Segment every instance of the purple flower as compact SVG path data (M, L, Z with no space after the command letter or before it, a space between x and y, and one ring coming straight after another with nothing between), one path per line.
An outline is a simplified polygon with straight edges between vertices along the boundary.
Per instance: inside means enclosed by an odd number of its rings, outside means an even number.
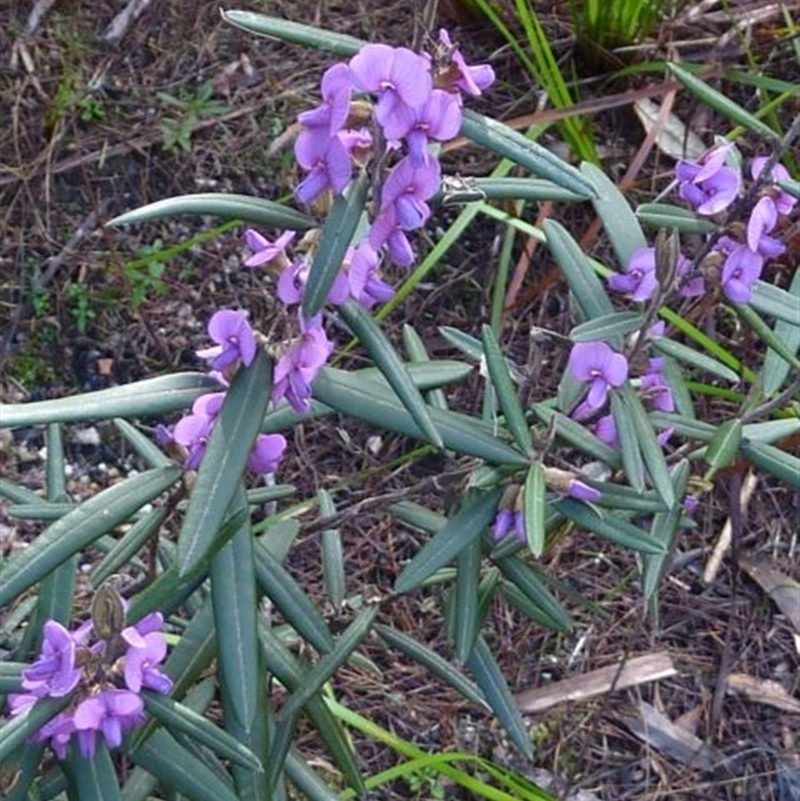
M371 309L376 304L386 302L394 296L394 290L380 278L378 273L379 255L371 246L368 241L363 241L352 251L347 268L347 278L350 296L367 309Z
M396 209L393 204L382 209L371 225L368 237L369 246L378 251L385 245L392 261L399 266L407 268L413 264L415 256L407 236L399 223Z
M81 753L85 758L93 758L96 746L96 734L101 732L109 748L118 747L121 743L123 733L137 726L145 720L143 699L135 692L121 689L111 689L102 691L83 700L76 708L73 715L73 723L78 735L78 740Z
M53 697L64 697L74 690L80 680L81 669L75 665L76 650L78 644L72 634L61 624L54 620L48 620L43 626L43 641L40 656L32 665L23 672L22 688L32 692L34 696L39 697L46 695Z
M676 174L679 184L679 196L693 206L699 214L714 215L724 210L737 198L741 184L741 176L737 171L723 165L731 144L712 149L697 163L681 161L676 165Z
M213 425L222 405L226 393L209 393L198 398L193 404L191 414L182 418L176 423L173 434L175 442L185 447L188 451L185 467L189 471L197 469L202 460Z
M391 205L395 208L398 226L407 231L416 229L422 226L431 214L430 209L426 201L438 191L441 180L441 169L437 160L431 159L425 164L415 166L410 157L405 157L398 162L386 178L381 195L381 210Z
M301 337L292 344L288 351L279 358L274 370L272 396L272 402L277 405L283 397L298 414L304 414L310 409L311 383L327 360L333 349L333 345L318 322L314 322L305 324Z
M752 251L745 245L740 245L729 254L723 266L721 278L722 289L727 297L735 303L748 303L752 296L752 286L760 277L764 259L761 255Z
M651 297L657 290L659 283L656 277L655 248L639 248L632 254L625 268L625 274L614 273L608 279L608 283L612 290L628 294L634 301L644 301Z
M568 368L571 374L580 381L589 384L589 392L583 404L581 417L586 416L599 409L605 404L609 387L619 387L626 381L628 374L628 364L626 358L603 342L584 342L573 345L568 362Z
M691 262L682 255L678 261L676 272L676 276L678 284L678 293L681 297L688 298L702 296L705 292L705 284L702 274L693 275L693 277L686 279L691 267Z
M642 375L640 381L640 387L644 395L651 400L654 409L664 412L675 412L675 405L672 390L664 378L662 372L664 364L664 358L651 358L648 371Z
M124 658L124 678L128 689L138 693L144 686L164 695L172 689L172 680L156 667L165 659L167 648L166 640L161 631L163 624L163 616L158 612L149 614L132 626L124 628L120 635L128 646Z
M208 327L209 337L218 344L208 349L197 350L197 355L201 358L209 360L213 369L223 371L240 361L246 366L250 365L256 356L257 348L254 333L249 323L245 312L223 309L214 313L209 322Z
M310 264L304 259L299 259L285 268L281 273L277 285L277 294L279 298L285 305L289 306L301 303L303 298L310 268ZM328 302L335 305L343 303L349 295L346 277L341 271L336 277L327 297Z
M300 202L308 205L328 189L336 193L342 192L352 178L352 163L348 149L338 134L331 137L326 131L319 129L307 129L300 134L295 143L295 156L299 165L309 172L305 178L295 189L295 195Z
M781 255L785 250L785 245L769 235L777 225L779 213L775 202L771 196L764 196L757 202L752 211L747 226L747 244L750 250L758 253L766 258L770 258Z
M338 63L326 70L321 81L322 105L314 109L300 113L298 117L299 123L306 128L321 128L328 136L332 136L343 128L349 115L352 90L350 79L350 71L347 65L343 63Z
M613 448L617 448L619 444L615 421L612 414L608 414L601 417L593 424L592 428L594 435L603 442Z
M469 95L478 96L495 81L495 73L491 66L487 64L468 66L457 46L453 44L448 32L444 29L439 30L439 41L445 52L445 58L450 62L444 72L446 84L443 88L448 89L454 86Z
M423 105L415 108L403 105L397 107L392 115L385 121L384 130L386 138L391 141L405 139L409 149L409 155L413 166L418 167L428 163L428 153L427 148L429 139L445 141L456 136L460 128L462 116L459 102L457 96L435 88Z
M571 497L586 502L598 502L602 497L602 493L598 490L588 485L576 478L571 480L566 493Z
M396 48L383 44L372 44L364 46L349 62L352 84L358 90L379 96L375 112L375 118L380 125L384 125L387 119L401 104L413 108L421 106L427 99L432 89L429 59L405 48Z
M769 190L769 195L772 199L779 214L788 215L791 211L797 202L797 198L775 186ZM772 168L769 178L773 183L779 181L789 181L790 177L788 172L782 164L776 163ZM751 174L754 180L758 178L769 160L767 157L756 157L751 164Z
M270 474L276 472L287 445L286 439L281 434L259 434L256 439L247 461L247 469L257 474Z
M295 231L286 230L273 242L267 239L257 231L253 229L246 229L245 234L246 242L253 254L244 261L245 267L254 267L268 264L274 261L288 261L286 247L292 242L296 235Z
M512 530L514 523L514 512L510 509L502 507L497 510L492 529L492 536L495 541L500 541Z

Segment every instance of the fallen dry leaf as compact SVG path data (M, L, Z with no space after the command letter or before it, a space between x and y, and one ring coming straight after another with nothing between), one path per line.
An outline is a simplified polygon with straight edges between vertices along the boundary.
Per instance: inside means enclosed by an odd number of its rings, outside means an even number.
M739 564L747 573L771 598L779 609L789 620L796 632L800 633L800 583L766 563L749 559L740 559Z
M666 122L660 130L656 132L655 143L660 150L669 156L677 160L684 159L694 161L698 160L704 154L707 149L698 135L690 129L675 115L671 113L667 116ZM647 134L657 124L660 108L657 104L647 98L640 98L633 103L634 109Z
M740 693L753 702L768 705L784 711L800 715L800 700L790 695L780 683L770 680L764 680L742 673L731 673L727 678L727 691Z

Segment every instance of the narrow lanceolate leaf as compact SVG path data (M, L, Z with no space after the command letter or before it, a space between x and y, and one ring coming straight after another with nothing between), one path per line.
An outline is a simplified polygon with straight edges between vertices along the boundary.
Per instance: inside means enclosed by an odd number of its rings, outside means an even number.
M171 459L160 449L152 439L140 431L133 425L123 418L115 418L113 421L114 425L136 452L145 462L150 467L161 467L172 463Z
M479 688L450 662L431 649L418 642L415 638L388 626L376 624L375 629L381 638L406 656L428 669L462 695L465 699L485 707L486 703Z
M209 747L219 755L252 770L262 771L261 762L255 754L226 731L217 726L208 718L167 696L161 695L145 689L142 694L148 711L173 731L181 732L197 742Z
M643 492L645 487L645 475L644 464L635 428L634 422L624 396L620 393L612 392L610 396L611 409L620 449L623 467L629 483L636 490Z
M743 432L743 424L741 418L735 418L725 422L719 426L707 446L705 456L708 468L703 478L708 481L722 469L728 466L733 460L738 452Z
M214 557L210 568L211 590L217 645L220 679L222 689L226 727L248 745L258 717L264 715L258 700L264 701L262 693L264 681L257 639L257 619L258 607L254 566L253 540L248 517L238 531ZM244 489L240 487L231 505L246 510Z
M519 708L510 691L503 674L484 639L479 636L466 664L472 672L488 703L513 742L527 758L531 759L533 755L532 745L523 721Z
M460 510L432 537L403 570L395 582L395 590L399 593L405 593L417 588L440 568L450 563L464 547L481 535L494 518L502 492L502 488L496 488L492 491L468 493Z
M0 606L4 606L25 590L43 578L72 556L118 525L124 522L143 505L150 502L175 482L180 475L178 467L165 467L144 472L120 482L94 496L51 525L27 547L3 566L3 579L0 585Z
M589 432L584 426L565 415L543 404L539 403L532 406L533 411L540 420L549 425L553 425L557 436L580 450L585 454L612 467L617 467L621 464L618 452Z
M290 574L262 543L257 543L254 550L256 575L259 586L292 627L320 652L330 652L334 646L333 639L323 617L305 592Z
M737 314L762 340L768 347L772 349L796 371L800 371L800 360L795 353L769 326L754 309L747 305L736 304L734 307Z
M346 594L346 576L341 535L338 528L332 528L322 531L321 540L323 578L328 598L335 609L340 609L344 603ZM318 496L321 518L324 520L333 518L336 513L335 505L329 493L323 489L319 489Z
M592 163L584 162L581 166L581 172L590 180L597 194L592 200L595 210L602 222L621 267L626 266L631 256L636 250L647 247L647 241L639 223L626 198L605 172Z
M338 668L347 661L369 631L378 611L378 606L370 606L363 609L337 640L333 649L322 657L304 678L303 682L292 694L280 710L279 719L283 721L292 720L300 711L312 696L316 695L322 687L333 675Z
M403 335L403 342L410 361L409 368L420 364L427 365L433 365L422 339L413 327L408 324L404 324L402 333ZM445 395L442 389L436 388L425 393L425 398L430 405L436 408L443 409L447 409L448 407Z
M367 174L362 172L350 186L345 195L337 195L327 216L313 258L306 285L302 305L305 319L310 319L319 312L325 303L332 286L342 267L347 250L350 246L364 211L368 186Z
M480 539L473 539L458 555L456 564L457 568L452 616L455 658L460 663L464 663L471 652L479 631L478 604L478 590L482 552L482 544Z
M134 749L131 755L134 762L158 778L163 785L195 801L240 801L239 796L235 793L231 782L222 780L207 764L181 745L163 729L158 729L146 741Z
M523 489L523 512L528 546L532 554L537 558L541 556L544 550L546 534L546 491L544 471L541 462L533 462L527 472Z
M548 149L501 123L471 110L464 110L462 119L461 134L492 151L530 170L533 174L549 180L583 198L591 198L596 194L592 183L576 169L559 158Z
M640 329L645 321L644 316L635 312L624 311L590 320L575 327L570 333L570 340L574 342L601 341L610 342Z
M640 399L631 386L627 384L617 391L622 393L627 411L630 414L641 454L654 488L667 507L671 508L676 502L673 486L662 447L657 440L657 436Z
M780 449L762 442L751 442L743 439L740 446L743 454L756 466L767 471L793 488L800 488L800 458Z
M278 203L262 198L244 195L219 193L200 193L178 196L157 201L116 217L106 224L113 226L126 225L166 217L189 214L194 215L214 215L229 219L236 219L270 228L305 230L314 227L317 223L313 218Z
M70 703L70 697L58 698L45 697L39 700L22 712L15 716L10 718L0 726L0 763L5 764L18 747L63 709Z
M339 56L347 57L355 54L367 43L362 40L345 34L336 33L277 17L272 17L247 11L233 10L222 10L222 16L225 21L248 32L333 53Z
M691 210L679 206L657 203L646 203L638 206L636 210L636 217L644 224L652 228L676 229L681 233L706 234L716 230L718 226L706 218L701 217Z
M95 752L91 760L80 755L76 737L73 737L67 758L63 763L68 785L68 796L79 801L121 801L122 797L117 777L116 768L103 738L97 738Z
M253 363L247 369L240 369L227 393L211 434L195 483L178 540L178 563L181 574L187 574L213 551L218 531L237 489L270 397L272 366L264 351L259 351Z
M766 124L748 112L725 95L713 88L684 68L673 62L667 65L669 71L694 95L704 103L719 112L724 116L772 142L778 140L775 132Z
M523 452L527 453L531 450L532 444L530 431L520 401L505 360L493 330L490 325L484 325L482 329L482 341L486 364L501 410L518 446Z
M121 416L160 416L189 407L198 396L220 389L218 382L209 375L197 373L178 373L93 392L62 398L22 404L0 404L0 427L32 426L58 422L66 423L105 419Z
M370 354L386 379L420 430L429 441L439 447L443 445L441 436L431 419L430 412L419 390L414 383L405 365L386 336L367 310L353 300L349 300L339 308L342 317Z
M608 316L614 313L614 308L601 281L590 265L588 259L570 233L558 222L548 218L543 226L547 239L547 244L564 275L577 302L587 320Z
M797 297L797 292L793 293L761 280L755 282L752 288L753 294L750 305L759 311L777 318L795 326L800 326L800 304Z
M734 370L711 357L681 343L665 337L656 337L651 340L655 350L704 371L734 383L739 382L739 376Z
M579 201L585 199L585 195L570 190L551 181L547 180L528 178L490 178L476 178L470 181L468 186L481 193L483 197L491 199L513 199L539 201L555 201L560 202Z
M769 397L779 389L787 378L790 368L790 363L785 359L773 348L769 348L765 357L761 374L762 380L762 388L765 396ZM775 338L784 344L789 353L796 356L800 347L800 324L794 325L779 318L775 324L774 330ZM794 298L796 304L800 306L800 270L796 270L787 294Z
M672 551L684 511L682 503L676 503L671 509L657 513L653 519L650 532L654 538L661 542L665 550L664 554L648 555L643 556L643 567L642 586L645 599L649 601L653 596L663 575L669 556ZM685 495L689 474L689 461L684 459L675 466L672 472L672 476L676 497L682 499Z
M285 761L285 768L286 774L291 783L300 793L300 797L312 801L341 801L342 796L331 788L315 770L311 767L303 756L290 749Z
M383 428L413 437L422 438L423 433L414 419L394 393L374 381L361 379L341 370L326 369L320 372L313 384L312 391L315 397L344 414L350 415ZM428 413L441 435L445 447L459 453L476 456L491 463L522 466L527 464L527 459L520 451L493 435L491 428L478 419L454 412L428 407Z

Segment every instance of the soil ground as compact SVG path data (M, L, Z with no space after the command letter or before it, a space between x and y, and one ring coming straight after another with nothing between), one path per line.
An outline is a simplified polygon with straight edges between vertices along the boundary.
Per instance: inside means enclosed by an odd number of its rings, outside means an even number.
M224 191L286 199L297 180L289 135L297 112L311 105L328 56L246 35L222 23L217 2L154 0L116 45L103 42L103 33L123 4L94 0L54 3L33 30L25 31L34 2L9 0L0 12L0 124L2 239L0 243L0 354L3 400L51 397L199 365L193 351L205 343L204 323L214 307L248 307L254 320L268 319L273 307L257 273L240 268L243 251L240 228L202 238L218 221L185 218L115 230L102 227L110 217L145 203L187 192ZM666 650L678 671L672 678L555 707L529 719L537 753L532 766L517 757L495 723L413 665L371 642L364 650L381 669L380 677L349 667L338 674L337 690L347 705L423 748L471 750L536 777L557 777L553 790L565 798L581 789L586 800L789 801L800 796L798 714L726 690L730 673L780 683L788 698L799 699L798 634L738 562L746 556L800 580L797 556L798 493L761 478L736 532L735 550L709 586L699 576L731 509L738 508L747 466L736 466L703 499L695 528L680 545L680 559L661 590L658 620L644 613L633 554L570 531L549 550L542 567L561 582L560 595L576 619L574 632L558 637L501 605L491 611L490 641L514 692L618 663L621 658ZM445 509L449 485L459 486L463 464L434 455L395 471L384 468L414 446L400 437L384 436L376 453L371 430L341 417L335 425L308 422L294 432L294 454L281 477L305 494L338 487L350 593L391 582L418 545L415 535L390 519L381 500L402 497ZM387 324L393 336L408 319L420 327L432 352L446 352L434 325L450 324L472 330L489 315L488 287L497 261L499 230L485 221L451 251L431 282L398 309ZM532 326L566 331L571 323L565 293L544 256L537 253L507 320L506 339L512 358L531 367L530 394L548 392L557 379L562 354L529 338ZM780 42L780 19L770 15L750 29L751 41L712 48L731 28L731 16L714 7L691 26L663 26L647 56L664 57L670 42L694 59L745 64L745 46L772 77L798 82L798 62ZM405 45L421 31L422 8L413 3L327 2L300 4L277 1L252 5L257 9L373 40ZM506 119L534 112L540 96L488 26L442 1L436 23L450 26L469 54L491 59L501 79L481 109ZM726 758L711 773L688 767L662 748L644 744L624 724L643 700L692 731ZM610 173L620 178L645 135L625 104L594 117L595 137ZM387 621L448 655L439 612L409 596L392 609ZM4 448L3 473L41 487L38 434L28 430ZM311 519L291 557L291 568L309 591L322 598L318 528ZM633 200L650 199L667 184L672 161L653 151L635 178ZM573 42L566 3L536 4L565 65ZM467 798L452 786L398 784L375 793L373 799ZM112 444L70 444L73 460L92 482L108 481L90 465L115 458ZM465 148L447 155L449 168L462 174L484 174L492 165L483 155ZM394 763L395 757L378 743L358 742L365 772L374 773ZM648 79L610 85L596 78L581 83L585 100L641 87ZM579 205L555 212L579 235L591 227L590 210ZM709 143L715 120L682 98L680 108ZM705 323L713 335L748 350L711 310ZM191 247L163 263L147 257L193 238ZM468 382L452 396L452 404L469 410L475 385ZM4 548L26 528L3 517ZM777 266L774 279L783 284L793 266ZM311 734L301 744L323 764ZM741 12L766 5L743 2Z

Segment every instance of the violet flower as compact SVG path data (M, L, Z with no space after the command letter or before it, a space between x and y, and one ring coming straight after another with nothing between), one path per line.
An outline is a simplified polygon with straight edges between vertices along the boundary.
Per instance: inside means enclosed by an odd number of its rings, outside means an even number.
M286 249L296 236L296 231L286 230L274 242L267 239L257 231L253 229L246 229L245 234L246 242L252 253L244 262L245 267L253 267L270 264L275 261L283 262L288 260Z
M211 339L218 344L214 346L196 351L199 357L210 361L211 367L216 370L224 371L240 361L246 366L250 365L256 356L257 348L254 333L247 319L246 312L224 309L214 313L208 324L208 332Z
M74 726L77 733L80 752L86 758L93 758L96 746L96 735L101 732L109 748L117 747L121 744L123 733L141 724L145 719L143 699L135 692L122 689L108 689L91 696L80 702L73 713Z
M370 246L377 251L385 246L392 261L400 267L408 268L414 263L415 255L407 236L399 222L397 211L393 204L383 208L373 222L368 235L368 241Z
M308 175L295 189L295 195L301 203L308 205L327 190L331 190L335 193L341 193L350 181L352 176L352 163L348 149L342 141L338 134L331 137L323 129L307 129L298 136L294 149L296 160L301 167L308 171Z
M287 446L286 438L279 434L259 434L247 459L247 469L253 473L266 475L276 472Z
M628 363L623 354L614 351L606 342L577 342L573 347L568 360L568 368L571 374L580 381L589 384L589 391L585 401L573 414L578 420L590 416L593 412L602 408L606 401L609 387L620 387L628 378Z
M311 384L321 368L325 363L333 349L333 344L327 337L318 321L304 324L303 333L278 360L275 366L273 377L272 401L276 406L284 397L297 414L304 414L310 409L311 391Z
M226 393L206 393L196 399L192 407L191 414L183 417L176 423L173 433L174 441L188 450L185 466L187 470L196 470L202 460L213 425L221 408Z
M165 659L167 648L166 640L161 631L163 624L163 616L158 612L149 614L133 625L123 629L120 636L127 645L124 661L124 677L127 688L133 692L139 692L143 686L165 695L172 689L172 679L156 667Z
M778 213L785 216L789 215L797 202L797 198L781 189L774 184L768 191L770 197L773 201ZM790 181L790 176L784 165L777 163L772 166L769 178L771 182L784 181ZM755 157L751 164L751 175L754 180L758 178L769 160L767 157Z
M43 639L41 653L38 659L28 668L23 673L22 687L32 692L35 697L46 695L53 697L64 697L74 690L80 680L81 670L75 663L77 644L72 634L60 623L54 620L48 620L43 626Z
M304 259L299 259L283 269L278 279L276 292L278 297L285 305L290 306L298 304L302 302L311 265ZM327 302L338 306L345 301L349 295L347 280L346 276L340 271L335 278L327 297Z
M633 301L644 301L651 297L657 291L659 284L656 275L655 248L638 248L631 256L626 266L623 274L615 273L608 277L608 284L612 290L624 293L630 296Z
M575 499L592 503L599 501L602 497L602 493L598 490L592 487L576 478L573 478L568 487L567 495Z
M374 305L388 301L394 296L394 290L380 278L378 273L379 255L371 246L368 241L362 241L352 252L347 267L347 279L350 296L367 309L371 309Z
M445 57L449 62L448 68L444 72L446 79L445 89L457 88L469 95L478 96L494 82L496 76L493 69L489 64L468 65L457 46L453 44L448 32L444 29L439 30L439 41L445 52ZM437 75L437 81L441 77Z
M644 396L651 401L654 409L664 412L675 412L675 405L672 390L662 374L665 359L658 357L650 360L648 371L640 377L640 387Z
M690 204L699 214L714 215L726 209L737 198L741 185L741 176L737 171L723 164L731 145L725 145L712 150L697 163L681 161L676 164L676 174L679 184L679 196Z
M764 259L761 255L752 251L745 245L739 245L728 256L722 268L721 285L726 296L735 303L748 303L752 297L752 285L759 279L763 266Z
M752 210L747 226L747 245L750 250L758 253L766 258L772 258L780 255L786 250L785 245L775 238L768 235L776 228L779 214L777 206L772 197L767 195L760 198Z
M612 414L608 414L598 418L591 428L595 436L610 447L617 449L619 444L615 421Z
M408 156L400 160L394 167L385 180L381 196L381 210L391 205L395 207L398 226L407 231L420 228L430 216L431 211L426 201L436 194L441 182L441 170L438 160L430 159L427 164L416 166Z
M324 72L321 82L321 92L323 99L322 105L314 109L302 112L298 116L298 121L304 128L318 128L323 130L328 136L332 136L344 127L349 115L352 90L350 78L350 70L345 63L337 63Z
M387 119L401 104L413 108L421 106L427 99L433 87L430 72L430 61L425 57L405 48L396 48L383 44L369 44L362 48L349 62L351 80L355 89L378 96L378 102L374 112L376 121L381 125L386 124Z

